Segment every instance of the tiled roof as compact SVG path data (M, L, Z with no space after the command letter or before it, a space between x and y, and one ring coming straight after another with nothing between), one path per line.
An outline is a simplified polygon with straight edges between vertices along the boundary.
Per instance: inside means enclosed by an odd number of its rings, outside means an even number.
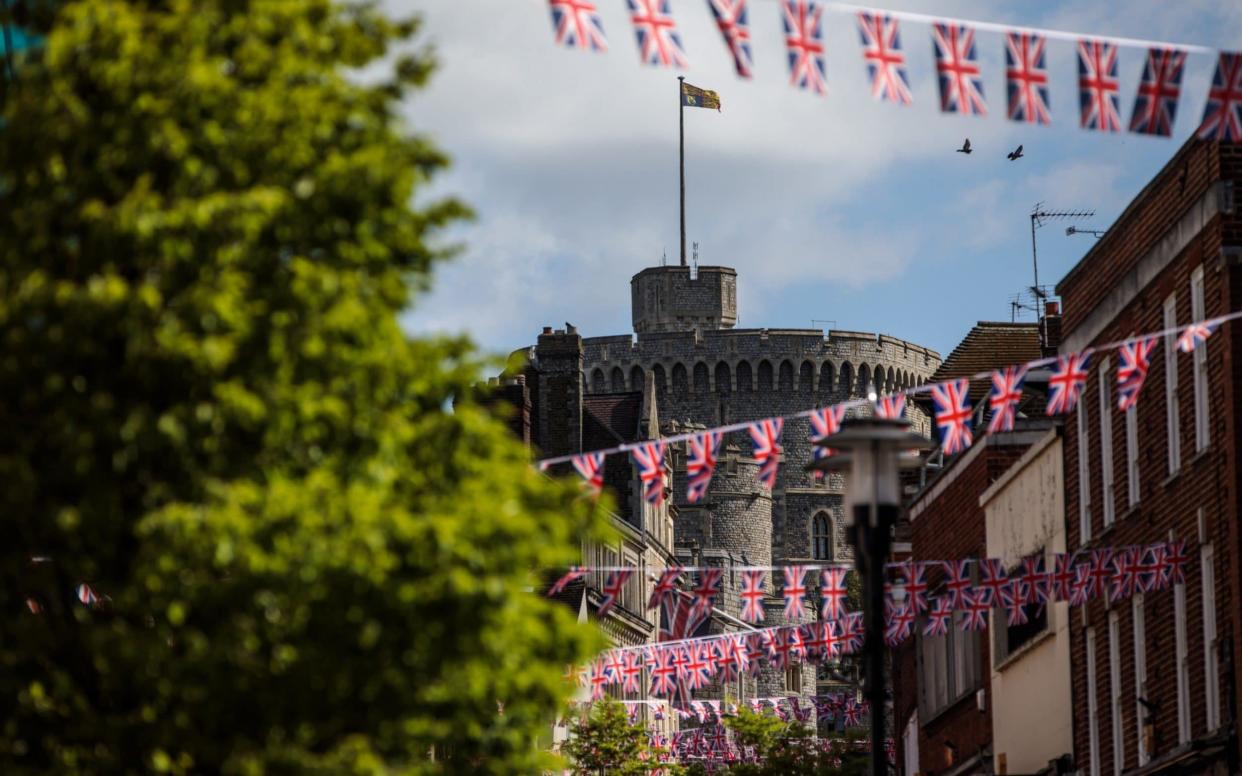
M964 377L1010 365L1023 363L1041 358L1038 324L1032 323L981 322L976 324L962 341L957 345L932 376L931 381L936 382Z
M620 442L636 441L639 437L639 420L642 414L642 392L628 392L624 393L594 394L583 396L583 448L589 450L613 446Z

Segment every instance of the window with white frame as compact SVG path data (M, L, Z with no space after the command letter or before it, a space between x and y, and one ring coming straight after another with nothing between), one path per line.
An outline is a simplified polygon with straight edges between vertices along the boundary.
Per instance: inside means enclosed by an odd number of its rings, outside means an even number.
M1132 507L1140 502L1140 481L1137 413L1138 407L1136 402L1126 410L1125 417L1127 462L1128 504Z
M1135 713L1138 766L1146 765L1150 761L1149 744L1145 739L1144 730L1146 719L1152 714L1145 702L1150 703L1147 686L1144 596L1140 592L1132 600L1132 617L1134 660Z
M921 719L929 719L967 695L978 689L981 684L981 661L979 632L963 630L964 613L959 612L954 615L954 621L946 634L939 636L918 635L917 654L919 665L919 714Z
M1103 524L1106 529L1115 522L1115 487L1113 449L1113 423L1111 393L1111 362L1106 357L1101 364L1098 376L1098 389L1101 454L1101 471L1103 494Z
M1122 693L1121 686L1120 629L1118 612L1114 610L1108 614L1109 642L1110 708L1113 756L1113 776L1119 776L1124 768L1124 743L1122 721Z
M1194 407L1196 451L1201 451L1207 448L1210 442L1209 423L1207 356L1207 342L1202 342L1193 350ZM1199 266L1191 274L1191 315L1194 322L1202 321L1205 316L1204 285L1204 274L1203 267Z
M1176 295L1172 294L1164 301L1163 324L1165 331L1163 349L1165 372L1166 419L1166 430L1168 449L1168 469L1170 476L1180 469L1181 462L1180 439L1180 421L1178 395L1177 351L1176 346L1177 336Z
M1095 632L1093 628L1087 628L1085 633L1086 649L1089 741L1090 765L1090 776L1101 776L1101 762L1097 683L1097 668Z
M818 512L812 519L812 558L818 560L831 560L831 522L827 512Z
M1220 696L1219 667L1217 646L1216 607L1214 562L1214 547L1210 544L1205 544L1201 549L1201 568L1204 640L1204 664L1205 686L1204 698L1206 706L1206 727L1209 732L1216 730L1220 725Z
M1178 730L1178 744L1188 743L1191 738L1191 729L1187 632L1185 583L1174 585L1175 654L1175 666L1177 686Z
M1092 538L1090 505L1090 489L1089 444L1087 402L1080 400L1077 405L1077 443L1080 517L1080 544L1085 544L1090 542Z

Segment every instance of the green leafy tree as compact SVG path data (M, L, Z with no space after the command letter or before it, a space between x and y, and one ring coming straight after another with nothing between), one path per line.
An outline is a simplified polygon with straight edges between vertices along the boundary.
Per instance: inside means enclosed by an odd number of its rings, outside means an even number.
M466 397L481 368L465 341L413 341L399 329L397 317L445 254L435 233L468 212L458 202L416 196L447 161L432 143L398 124L398 103L428 79L433 63L416 40L417 22L391 20L373 5L318 0L70 0L32 4L28 26L43 43L22 65L0 116L0 604L0 772L8 774L226 773L230 774L533 773L547 760L536 740L564 700L563 665L588 655L599 637L574 625L569 613L521 590L529 570L565 565L597 523L571 486L542 478L501 425ZM73 591L83 581L107 599L91 608L77 602Z
M598 774L625 776L635 776L659 769L670 776L675 776L681 772L677 766L658 762L658 752L647 744L645 728L640 724L630 724L623 704L607 698L593 704L590 713L585 715L572 727L571 736L563 745L561 751L568 759L574 776L592 776Z
M857 735L833 741L829 748L813 737L813 731L801 723L783 721L773 715L755 712L743 706L735 717L726 718L725 723L733 732L738 745L754 751L756 763L738 763L730 767L729 773L739 776L861 776L869 771L870 762L869 751L855 745Z

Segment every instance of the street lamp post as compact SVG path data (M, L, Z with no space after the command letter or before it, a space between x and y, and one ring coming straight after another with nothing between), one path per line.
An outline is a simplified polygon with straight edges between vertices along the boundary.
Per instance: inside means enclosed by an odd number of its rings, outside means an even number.
M855 548L855 561L863 586L867 693L871 709L873 774L879 776L887 771L884 741L885 692L884 669L884 588L885 566L891 550L892 534L900 510L900 486L898 474L903 453L927 447L927 439L910 432L908 421L868 418L847 421L839 433L816 444L844 453L815 461L807 468L822 471L841 469L846 474L845 515L851 541Z

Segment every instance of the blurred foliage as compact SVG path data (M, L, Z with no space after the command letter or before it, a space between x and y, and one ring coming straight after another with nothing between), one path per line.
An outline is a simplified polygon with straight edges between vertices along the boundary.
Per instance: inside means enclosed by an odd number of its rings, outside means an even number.
M576 776L589 776L596 774L623 776L636 776L658 770L667 776L678 776L683 772L677 764L661 764L658 760L659 752L648 745L645 725L629 723L625 707L611 697L592 703L591 710L573 725L571 731L572 737L563 744L562 752L569 760L570 772Z
M795 721L783 721L773 714L756 712L743 705L736 716L724 718L725 725L732 730L738 745L753 750L755 761L729 765L727 772L736 776L860 776L870 772L870 750L859 746L860 736L856 731L845 737L828 740L816 739L812 730L803 724ZM688 768L688 776L695 776L702 766Z
M401 102L431 75L433 61L416 41L417 21L392 21L374 5L306 0L73 0L40 4L27 23L44 44L23 66L3 106L0 146L0 529L0 772L76 774L175 773L280 774L533 773L546 763L536 742L564 701L563 667L599 645L568 611L521 591L530 570L576 562L580 538L599 530L576 488L544 479L503 427L466 397L481 364L464 341L411 341L396 318L447 252L434 246L434 233L469 212L455 200L430 201L422 190L447 161L431 142L400 125L399 109L417 119L417 100ZM80 581L109 598L91 609L74 600Z

